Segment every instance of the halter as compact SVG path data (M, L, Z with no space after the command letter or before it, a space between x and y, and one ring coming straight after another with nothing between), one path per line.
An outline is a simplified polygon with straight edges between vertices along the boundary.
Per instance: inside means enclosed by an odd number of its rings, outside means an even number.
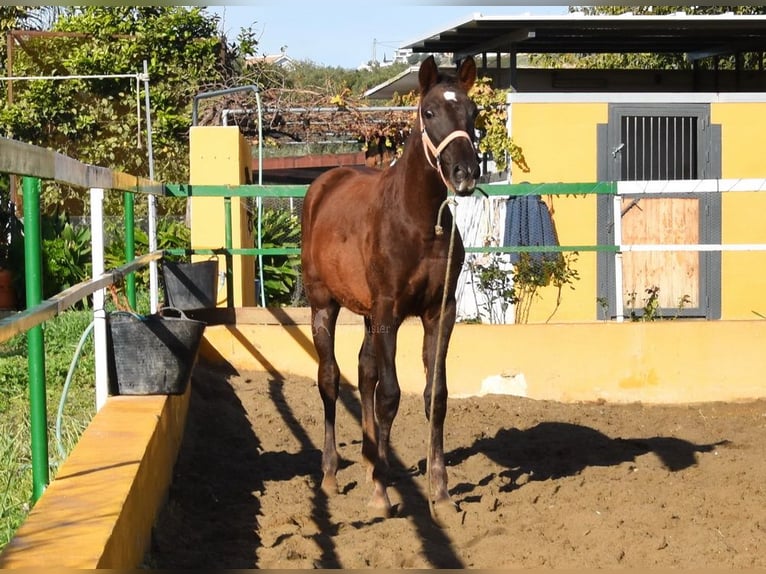
M473 139L466 131L460 130L456 130L447 135L438 146L434 145L426 130L422 115L422 111L420 106L418 110L423 146L426 158L430 166L436 170L447 188L454 193L455 191L448 179L444 175L441 169L440 156L449 143L458 138L464 138L469 140L473 147ZM431 155L433 155L435 162L431 160Z

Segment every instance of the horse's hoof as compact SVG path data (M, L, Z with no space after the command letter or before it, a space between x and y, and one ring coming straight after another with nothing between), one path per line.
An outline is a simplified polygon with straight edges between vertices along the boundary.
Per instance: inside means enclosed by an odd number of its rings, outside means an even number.
M383 497L373 495L367 505L369 514L373 517L386 518L390 517L392 508L387 496Z
M437 500L434 504L435 508L440 512L459 513L460 510L457 504L450 498L444 498L446 499Z
M370 517L375 518L390 518L391 514L391 506L380 506L369 503L368 506L368 513Z
M330 475L326 475L323 479L321 484L321 488L324 493L328 496L336 496L339 492L337 481L335 476Z
M444 528L447 528L459 526L462 522L462 513L455 502L448 498L442 500L436 501L433 506L434 517L438 524Z

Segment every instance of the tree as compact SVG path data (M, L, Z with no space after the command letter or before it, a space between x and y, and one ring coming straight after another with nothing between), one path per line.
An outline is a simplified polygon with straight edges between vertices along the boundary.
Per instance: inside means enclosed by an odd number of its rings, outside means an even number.
M492 89L490 78L478 78L472 89L470 95L479 107L480 111L476 121L476 128L481 132L481 136L478 147L479 151L491 154L498 171L502 172L508 167L509 161L524 172L529 170L524 157L522 148L515 143L508 133L507 124L507 90Z
M218 17L197 8L175 7L88 6L67 8L57 18L49 35L26 37L14 56L14 75L111 75L140 73L146 59L150 78L155 178L168 181L188 181L188 134L193 96L202 91L221 87L236 68L236 62L245 55L218 35ZM13 101L0 106L0 129L4 135L58 151L86 162L145 176L149 174L143 106L143 85L134 78L39 80L13 83ZM60 204L83 191L53 194L53 203ZM245 49L255 49L251 42Z
M18 29L44 29L49 28L62 12L63 8L58 6L43 6L39 7L25 6L0 6L0 32L5 33L11 30ZM0 52L5 58L5 45Z

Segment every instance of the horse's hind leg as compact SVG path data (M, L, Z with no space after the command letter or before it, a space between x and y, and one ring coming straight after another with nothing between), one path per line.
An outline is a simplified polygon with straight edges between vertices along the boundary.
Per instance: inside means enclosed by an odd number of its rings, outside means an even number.
M375 389L374 409L377 422L378 449L372 474L374 489L369 505L376 514L387 516L390 512L391 506L387 493L388 469L388 458L391 428L398 409L401 394L395 366L396 338L400 321L393 318L390 310L383 308L384 312L373 315L372 340L377 365L378 383Z
M443 432L447 408L446 359L448 345L454 325L456 312L454 300L447 302L442 321L440 321L440 309L425 313L421 318L424 329L423 358L426 374L426 385L424 394L425 412L432 429L432 440L429 446L430 464L430 483L434 500L437 504L450 502L450 496L447 487L448 480L444 457ZM441 338L439 342L439 326L441 322L442 327ZM432 392L433 394L433 415L431 416Z
M312 334L319 361L318 372L318 385L320 394L324 407L324 443L322 459L322 465L323 477L321 485L323 491L328 494L336 494L338 490L336 475L338 467L338 457L335 434L336 404L339 388L340 371L335 357L334 344L336 322L340 307L336 302L332 301L323 307L312 307Z

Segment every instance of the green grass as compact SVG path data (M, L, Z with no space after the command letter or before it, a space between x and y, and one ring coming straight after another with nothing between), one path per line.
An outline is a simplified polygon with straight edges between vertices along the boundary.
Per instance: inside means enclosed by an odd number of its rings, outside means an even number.
M20 335L0 345L0 551L9 541L28 513L31 505L32 487L27 349L26 335ZM49 440L49 472L52 481L63 459L59 453L55 431L57 414L67 375L81 337L92 320L92 312L70 310L44 324L47 413ZM64 407L61 428L61 440L64 451L68 454L95 413L94 366L92 333L86 340L76 365Z

